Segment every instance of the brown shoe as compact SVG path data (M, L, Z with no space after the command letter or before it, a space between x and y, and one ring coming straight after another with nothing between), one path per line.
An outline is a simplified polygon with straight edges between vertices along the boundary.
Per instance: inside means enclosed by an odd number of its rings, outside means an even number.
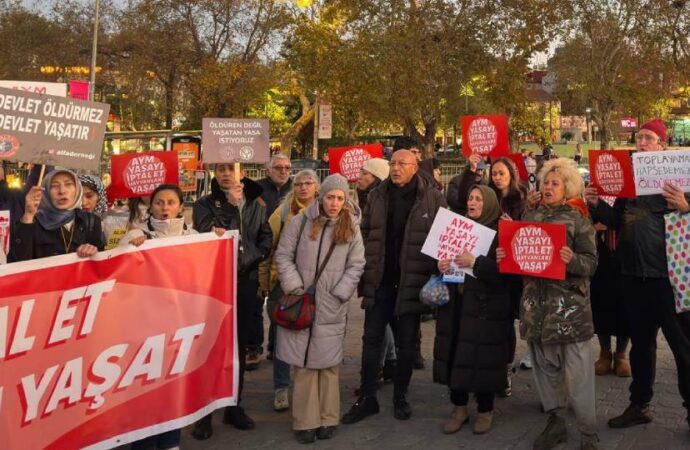
M636 425L650 423L652 420L652 416L648 405L642 406L630 404L622 414L609 420L607 425L611 428L627 428Z
M452 434L457 432L461 429L463 425L469 421L469 415L467 406L456 406L451 414L449 421L444 424L443 429L444 434Z
M625 352L621 353L614 353L614 369L616 376L621 377L631 377L631 369L629 361Z
M493 411L483 413L479 413L473 425L473 434L484 434L488 432L491 428L493 416Z
M245 364L245 371L252 371L258 369L261 361L260 356L257 351L253 350L249 350L246 355Z
M595 363L595 373L597 376L606 375L611 372L612 362L612 353L609 351L601 350L599 358Z

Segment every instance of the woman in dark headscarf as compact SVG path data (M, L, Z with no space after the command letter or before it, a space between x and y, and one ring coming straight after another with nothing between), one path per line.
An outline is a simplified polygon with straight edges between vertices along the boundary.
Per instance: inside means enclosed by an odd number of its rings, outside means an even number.
M451 393L451 400L455 407L448 422L443 426L443 431L448 434L457 432L469 419L468 404L470 391L475 393L478 405L478 416L473 425L473 433L478 434L489 432L492 423L494 393L505 389L507 385L505 369L510 360L512 316L509 286L504 275L499 273L495 254L498 236L496 235L486 256L475 256L467 251L455 256L452 262L462 268L471 268L474 276L466 276L464 284L449 285L451 300L448 304L438 309L433 372L434 381L449 386ZM492 188L482 185L476 185L470 189L467 204L469 218L495 231L501 211L496 194ZM449 271L451 259L438 261L438 268L443 273Z
M81 209L86 212L93 213L102 218L107 211L107 200L104 187L101 181L97 176L89 175L79 175L79 179L82 185L83 191Z
M46 175L42 187L34 186L27 193L25 201L25 211L20 220L11 227L12 236L8 258L10 262L27 260L76 252L81 257L92 256L105 246L100 219L93 214L85 212L80 209L82 202L82 187L76 175L68 170L63 169L53 171Z

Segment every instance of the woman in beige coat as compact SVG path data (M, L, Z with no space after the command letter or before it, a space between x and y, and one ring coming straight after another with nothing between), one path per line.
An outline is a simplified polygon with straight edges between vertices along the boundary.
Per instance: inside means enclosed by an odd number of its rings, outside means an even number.
M311 287L318 267L322 265L333 243L333 250L315 287L316 316L310 328L298 331L278 327L276 353L278 358L295 368L293 394L293 428L299 443L311 443L318 439L333 438L340 414L339 381L339 369L343 356L343 342L345 333L348 302L354 295L365 264L362 238L358 227L361 211L348 197L348 185L345 178L338 174L327 177L322 184L318 200L292 219L282 235L274 257L283 291L289 293L300 294Z

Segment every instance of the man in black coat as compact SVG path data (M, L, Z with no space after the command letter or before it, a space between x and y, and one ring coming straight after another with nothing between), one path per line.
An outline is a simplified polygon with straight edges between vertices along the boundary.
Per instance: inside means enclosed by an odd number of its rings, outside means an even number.
M254 310L256 309L258 284L258 264L269 255L272 245L272 233L267 221L265 202L261 199L262 189L255 181L245 177L241 179L241 184L235 181L234 168L232 164L218 164L215 168L215 177L211 183L211 194L201 198L194 204L193 213L194 228L200 232L208 232L217 228L240 231L237 283L237 332L240 368L239 383L240 396L243 387L247 341L251 331ZM243 430L254 429L254 422L239 405L226 408L223 421ZM197 422L193 436L201 440L209 438L212 434L211 419L210 415Z
M443 195L437 190L429 187L428 182L417 174L418 164L414 154L404 148L393 153L390 164L390 178L385 180L369 194L361 226L362 235L365 243L365 270L359 285L365 311L361 377L361 396L343 418L345 424L355 423L370 415L378 413L379 409L376 393L381 344L384 338L385 328L389 323L393 327L398 348L398 360L394 383L394 416L402 421L410 418L411 412L406 396L412 373L418 335L420 314L429 311L419 300L419 291L435 270L435 260L421 253L421 248L432 224L439 207L446 205Z

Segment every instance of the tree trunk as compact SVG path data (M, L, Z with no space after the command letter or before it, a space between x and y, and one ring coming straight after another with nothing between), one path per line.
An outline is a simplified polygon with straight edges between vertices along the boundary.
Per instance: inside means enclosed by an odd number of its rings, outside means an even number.
M307 108L303 108L302 114L298 120L289 128L281 138L281 152L291 158L292 147L296 138L306 125L314 120L315 106L314 104L308 104Z
M410 117L406 117L404 120L404 129L407 135L411 137L420 145L422 153L422 158L425 159L433 158L435 156L434 152L435 136L437 128L437 122L436 118L428 119L424 122L424 135L417 130L414 120Z

